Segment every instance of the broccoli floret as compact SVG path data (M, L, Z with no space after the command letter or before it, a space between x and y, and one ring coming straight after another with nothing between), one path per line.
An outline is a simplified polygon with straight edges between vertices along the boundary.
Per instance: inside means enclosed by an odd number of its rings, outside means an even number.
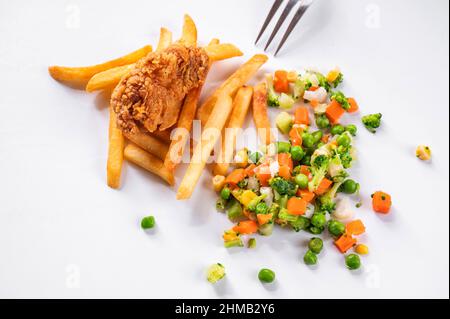
M335 198L340 186L342 185L342 181L334 184L332 188L325 194L319 197L318 198L316 202L316 211L333 213L332 212L336 209L336 204L334 201Z
M318 79L319 83L319 86L324 88L328 92L330 92L331 88L331 86L324 75L322 73L316 72L315 74Z
M269 212L269 208L265 202L261 202L257 204L255 211L256 214L267 214Z
M273 79L271 74L267 74L266 76L267 90L267 100L268 106L273 107L279 107L280 105L279 97L277 93L275 91L273 83Z
M294 221L289 222L289 223L293 229L297 232L308 229L311 223L309 218L302 216L297 216L297 219Z
M381 123L382 115L381 113L376 113L378 114L365 115L367 116L362 117L362 122L366 128L367 129L372 133L376 133L376 129L380 127Z
M247 208L248 210L253 212L256 211L258 204L260 204L267 196L267 194L265 194L258 196L253 199L248 203Z
M314 192L325 177L328 171L329 166L330 162L330 156L321 148L316 150L312 157L311 162L311 170L313 177L309 184L309 191Z
M287 195L292 196L296 194L298 186L294 183L290 181L288 181L280 177L278 177L271 179L270 184L270 186L280 195Z
M343 82L344 78L343 74L341 73L340 72L338 76L332 83L333 87L336 88Z
M331 96L331 100L334 100L340 104L345 110L349 110L351 107L349 102L345 95L340 91L336 91L338 92L332 92Z
M330 164L328 170L329 175L330 175L334 182L342 182L347 176L348 178L348 174L345 170L340 157L339 154L334 154L334 155L330 161Z

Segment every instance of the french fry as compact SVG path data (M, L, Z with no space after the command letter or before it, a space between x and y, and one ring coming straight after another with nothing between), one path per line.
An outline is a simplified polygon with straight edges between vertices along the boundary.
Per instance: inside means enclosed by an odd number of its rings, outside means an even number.
M200 177L208 159L216 143L220 137L220 133L223 129L232 109L232 100L230 96L222 94L217 98L217 102L207 122L202 134L201 141L195 148L195 150L189 166L182 181L177 193L177 199L181 200L190 198Z
M160 35L159 42L157 47L157 51L162 51L168 47L172 44L172 32L169 30L165 28L161 28L160 31Z
M181 36L180 42L186 46L193 46L193 47L197 46L197 28L194 21L193 20L190 16L186 14L184 17L184 21L182 33L182 38Z
M158 176L168 183L172 187L175 183L174 177L172 173L164 167L164 163L160 159L149 153L148 153L137 146L133 144L128 144L124 151L124 155L127 160L133 163Z
M111 87L115 87L120 81L122 77L126 75L134 68L135 64L130 64L109 69L105 71L95 74L88 82L86 86L86 92L92 92L105 89ZM172 34L169 30L165 28L161 28L160 33L160 37L157 49L159 51L163 50L169 46L172 42Z
M48 68L50 74L55 80L67 83L67 84L84 89L88 81L96 74L110 69L115 67L122 66L134 63L145 56L152 51L152 47L148 45L126 55L116 59L104 63L86 67L74 67L52 66Z
M204 48L209 57L211 61L217 61L229 59L235 57L242 56L243 54L235 45L231 44L217 44L213 45L209 45Z
M116 113L110 107L109 132L109 144L107 164L107 183L109 187L116 189L120 187L121 172L122 170L124 151L124 146L125 144L124 137L121 130L117 127L116 122L117 122Z
M238 91L233 102L233 108L225 130L226 130L225 134L222 134L222 147L218 157L217 163L213 169L213 175L221 175L225 176L227 172L233 157L238 131L243 125L250 106L252 101L253 88L244 86L238 90Z
M223 94L227 94L233 96L239 88L245 84L258 70L269 58L265 55L259 54L254 56L248 61L244 64L232 75L211 95L199 109L197 116L201 121L203 125L205 125L215 105L219 95Z
M86 91L90 93L95 91L102 90L107 88L114 87L119 83L122 77L126 75L134 68L135 64L128 64L128 65L116 67L96 74L90 79L86 86Z
M147 152L154 155L162 160L164 160L167 154L169 149L168 145L156 138L148 134L143 133L139 131L140 132L134 133L124 133L124 136L129 140Z
M198 102L202 88L202 86L193 90L187 95L181 112L178 121L177 127L183 129L178 131L177 132L177 139L171 141L170 147L164 162L165 167L173 171L181 160L184 154L186 143L189 138L192 127L192 123L195 118ZM209 45L214 45L219 44L220 41L217 39L212 39ZM210 62L211 67L212 62Z
M265 83L261 83L254 88L253 103L253 118L261 141L264 145L268 145L274 141L274 138L272 134L271 129L270 121L268 116L267 99L267 89Z
M158 130L151 133L150 134L158 139L163 142L169 144L171 141L171 134L170 130L160 131Z

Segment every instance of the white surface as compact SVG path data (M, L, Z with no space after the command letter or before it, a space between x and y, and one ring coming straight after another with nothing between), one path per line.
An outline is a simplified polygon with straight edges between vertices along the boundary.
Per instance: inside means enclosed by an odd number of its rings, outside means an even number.
M180 29L183 13L189 12L198 23L200 39L205 42L214 37L237 44L248 56L261 50L267 34L257 49L252 45L272 1L202 1L12 1L0 0L0 269L0 297L126 297L237 298L404 297L449 297L449 217L449 153L448 149L449 85L448 1L366 1L318 0L298 27L277 59L271 58L265 70L281 66L292 69L312 65L324 70L339 64L346 75L344 92L357 98L364 113L380 112L384 114L382 129L374 136L360 127L357 143L361 159L353 174L361 183L365 204L358 212L369 230L362 240L370 246L371 254L363 259L364 269L356 274L346 270L342 258L328 239L316 270L309 269L301 261L309 234L277 230L272 238L258 238L257 250L227 250L222 247L221 233L232 224L214 210L215 196L208 185L209 177L205 174L193 198L187 202L176 202L174 191L161 184L157 179L134 167L125 166L122 191L109 190L105 184L105 158L107 146L107 109L100 98L67 88L52 80L47 73L47 65L86 65L115 57L149 43L156 44L159 27L163 25L176 32ZM369 194L379 189L391 192L394 202L393 212L386 218L371 212ZM204 280L204 269L214 262L224 263L228 278L216 288ZM270 287L261 286L256 276L261 266L276 270L277 283ZM418 161L414 155L415 146L421 143L429 144L433 150L433 161L429 164ZM217 66L210 82L225 79L240 59ZM146 234L139 227L141 216L155 214L158 226L154 233Z

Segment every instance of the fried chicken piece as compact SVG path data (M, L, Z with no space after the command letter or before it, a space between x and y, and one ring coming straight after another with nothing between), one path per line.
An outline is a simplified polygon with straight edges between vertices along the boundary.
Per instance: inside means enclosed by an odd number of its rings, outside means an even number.
M151 53L136 63L135 68L126 76L120 82L113 92L111 99L112 108L118 114L117 125L123 130L130 133L138 129L137 124L142 124L148 131L165 130L173 126L177 121L184 98L188 92L204 83L208 71L209 59L205 51L200 48L189 47L179 44L173 44L164 51Z

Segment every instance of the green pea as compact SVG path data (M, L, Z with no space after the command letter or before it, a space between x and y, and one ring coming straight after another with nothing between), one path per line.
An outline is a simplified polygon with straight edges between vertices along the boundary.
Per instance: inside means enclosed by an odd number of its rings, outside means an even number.
M316 126L320 129L325 129L329 127L330 126L330 122L327 116L323 114L316 117Z
M314 138L312 134L308 133L303 133L302 135L303 145L304 147L309 148L313 147L315 143L314 142Z
M294 161L301 161L305 155L305 153L301 146L293 146L291 149L291 156Z
M323 247L323 243L322 239L315 237L310 240L308 246L311 251L316 254L318 254L322 251Z
M225 200L229 200L231 193L230 189L228 187L224 187L221 191L220 196L221 194L221 198Z
M334 220L330 220L328 224L328 230L332 236L338 237L344 234L345 230L345 225L341 222Z
M356 136L357 131L357 127L355 125L351 124L345 127L345 131L349 132L352 136Z
M291 148L291 144L288 142L277 142L277 152L280 153L289 153Z
M340 190L345 193L348 194L353 194L357 192L360 186L358 186L360 185L353 180L349 179L348 179L340 186Z
M310 250L308 250L304 256L303 260L306 265L313 265L317 264L318 259L316 254Z
M341 146L346 147L350 146L351 142L351 141L350 137L346 134L341 134L337 139L338 146Z
M314 139L314 144L317 144L321 140L323 136L323 132L319 130L320 131L313 132L312 135Z
M352 270L356 270L360 268L361 266L361 261L359 256L355 254L351 254L345 257L345 262L348 269Z
M333 126L331 129L331 134L334 135L340 135L344 133L345 132L345 128L341 125L340 124Z
M321 213L314 213L312 217L311 216L311 221L312 225L318 228L322 228L325 226L326 222L326 218L325 214Z
M149 217L144 217L141 221L141 225L142 229L146 230L154 228L155 224L155 220L154 216L147 216Z
M308 186L309 180L307 176L303 174L299 174L295 176L295 182L299 187L301 189L306 189Z
M275 279L275 274L272 270L264 268L265 269L261 269L258 274L258 277L261 282L268 283L272 283Z
M309 229L309 231L311 234L318 235L323 233L324 229L325 228L321 227L311 226Z
M259 152L255 152L251 153L249 157L250 161L254 163L255 164L257 164L262 157L262 154Z

